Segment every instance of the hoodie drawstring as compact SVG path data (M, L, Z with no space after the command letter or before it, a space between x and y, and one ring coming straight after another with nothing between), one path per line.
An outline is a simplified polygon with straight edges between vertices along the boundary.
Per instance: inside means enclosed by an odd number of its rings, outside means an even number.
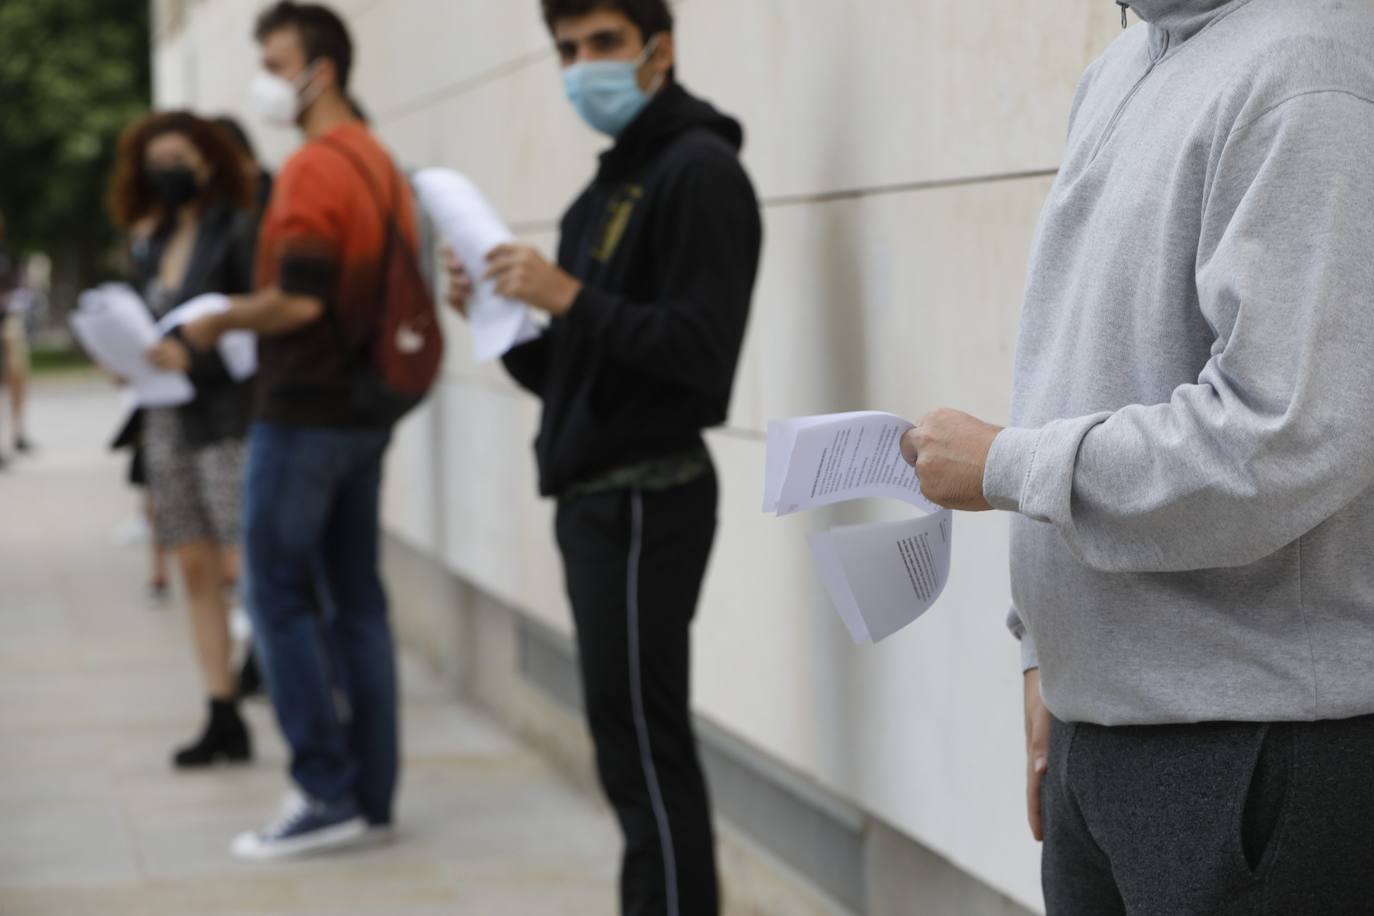
M1123 2L1123 0L1117 0L1118 5L1121 9L1121 16L1122 28L1124 29L1128 28L1129 23L1128 22L1127 13L1129 6L1128 2Z

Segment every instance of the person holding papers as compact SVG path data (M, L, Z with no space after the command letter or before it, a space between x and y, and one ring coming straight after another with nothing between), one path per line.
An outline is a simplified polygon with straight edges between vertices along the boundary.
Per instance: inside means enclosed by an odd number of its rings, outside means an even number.
M198 662L209 699L209 719L200 737L174 755L175 767L204 767L219 761L242 762L251 758L250 735L237 710L237 691L232 669L228 595L237 572L240 531L240 496L252 384L234 378L217 351L195 352L174 334L164 339L148 357L157 368L184 374L192 383L195 398L183 406L146 408L141 415L141 432L157 540L174 553L183 575ZM112 215L123 230L143 223L150 231L140 237L133 254L137 281L155 318L161 318L187 301L207 293L237 294L251 289L256 230L249 189L229 138L213 124L182 111L151 114L130 127L122 137L111 195Z
M1078 91L1061 172L1043 214L1024 304L1010 428L1002 430L948 409L927 416L905 440L928 497L950 508L1012 511L1012 629L1023 641L1031 828L1044 839L1043 880L1050 914L1367 913L1374 896L1374 487L1374 261L1374 5L1333 0L1134 0L1127 5L1145 22L1126 32L1089 71Z
M487 263L451 264L452 301L461 310L483 276L495 281L496 291L553 316L545 334L508 352L504 362L514 379L545 402L536 448L542 494L558 499L557 533L576 625L584 690L600 779L625 835L620 899L623 913L710 916L719 908L709 800L698 757L689 704L689 631L716 527L717 482L701 431L725 421L758 265L762 226L754 190L738 159L742 128L676 83L673 19L665 0L544 0L543 12L555 40L568 99L590 126L614 139L592 182L564 217L556 266L525 244L495 248Z

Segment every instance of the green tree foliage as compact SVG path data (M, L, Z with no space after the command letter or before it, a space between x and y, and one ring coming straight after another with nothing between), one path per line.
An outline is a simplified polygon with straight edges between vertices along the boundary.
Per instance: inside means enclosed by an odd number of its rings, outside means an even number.
M10 244L24 251L45 250L53 254L58 280L72 286L92 280L107 271L116 236L104 211L104 198L120 130L148 108L150 92L149 0L0 0L0 209L6 216Z

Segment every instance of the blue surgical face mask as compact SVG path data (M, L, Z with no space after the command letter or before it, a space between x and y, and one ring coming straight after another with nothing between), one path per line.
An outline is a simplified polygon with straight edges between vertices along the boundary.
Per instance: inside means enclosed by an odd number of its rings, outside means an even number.
M651 56L658 40L656 36L638 59L627 61L598 61L578 63L565 69L563 73L565 91L570 102L585 121L594 129L612 137L618 137L640 113L648 103L654 90L647 92L639 87L637 75L638 70Z

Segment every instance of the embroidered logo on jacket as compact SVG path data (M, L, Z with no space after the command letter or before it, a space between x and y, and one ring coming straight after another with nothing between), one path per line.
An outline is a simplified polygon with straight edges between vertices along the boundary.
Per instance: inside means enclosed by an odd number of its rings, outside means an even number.
M594 261L604 264L609 262L620 245L631 217L638 202L644 195L644 187L637 185L624 185L614 193L608 202L603 233L593 255Z

